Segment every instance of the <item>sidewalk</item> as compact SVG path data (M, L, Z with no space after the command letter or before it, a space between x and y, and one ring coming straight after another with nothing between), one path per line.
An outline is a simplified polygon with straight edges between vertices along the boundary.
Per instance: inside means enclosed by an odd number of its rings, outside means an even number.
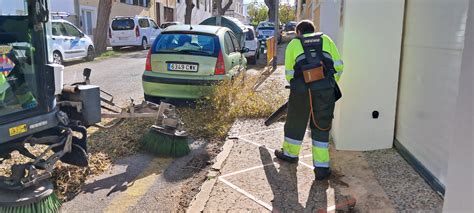
M311 141L308 133L303 144L299 163L295 165L277 161L273 153L275 149L280 149L283 137L283 123L277 123L269 127L265 127L262 120L242 120L235 123L229 135L236 139L228 142L227 151L228 155L216 172L217 175L214 180L211 173L208 183L213 188L203 189L198 198L204 205L203 212L263 212L267 211L284 212L324 212L334 210L348 211L351 201L357 200L354 211L358 212L379 211L388 212L409 211L419 211L442 212L442 200L406 162L394 149L368 152L358 152L336 151L332 143L330 148L333 177L328 181L314 181L311 153ZM283 77L282 66L267 81L273 81Z

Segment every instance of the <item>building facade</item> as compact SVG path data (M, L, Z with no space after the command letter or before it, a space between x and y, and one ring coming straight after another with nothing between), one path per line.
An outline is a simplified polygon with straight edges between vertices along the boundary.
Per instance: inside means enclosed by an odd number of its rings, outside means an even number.
M195 6L192 11L191 22L190 24L198 24L202 22L204 20L212 16L212 10L213 0L193 0L193 2ZM176 13L177 15L175 20L180 22L185 23L186 4L186 0L175 0L176 2Z
M320 31L330 35L336 42L342 54L345 66L344 73L339 83L344 96L337 104L332 133L337 149L363 151L395 147L399 152L439 194L445 195L445 212L461 212L472 208L473 186L473 153L472 122L473 118L472 85L465 82L472 82L473 54L474 2L467 0L434 0L430 1L416 0L398 0L384 1L362 0L355 1L347 0L298 0L298 19L309 19L314 21Z
M142 16L147 16L155 20L159 25L164 22L176 21L177 10L176 5L176 0L113 0L112 10L111 12L110 19L112 19L116 16L133 16L137 15ZM97 17L99 0L52 0L52 13L57 12L66 12L70 16L65 18L73 23L80 28L87 34L92 36L97 24Z
M243 0L233 0L231 5L224 15L227 16L235 18L244 23L248 23L245 21L247 20L245 15L244 14L244 5ZM222 6L224 7L229 1L227 0L222 0ZM214 7L213 14L213 15L217 15L217 11Z

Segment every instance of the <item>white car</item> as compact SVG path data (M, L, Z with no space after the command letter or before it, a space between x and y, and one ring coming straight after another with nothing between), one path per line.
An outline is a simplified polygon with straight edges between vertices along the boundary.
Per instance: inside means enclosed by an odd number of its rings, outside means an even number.
M257 31L258 39L267 39L274 36L275 29L275 25L273 22L263 21L265 22L260 22L256 29ZM280 27L278 39L278 43L281 43L282 41L282 31L281 27Z
M52 55L52 63L59 64L63 64L64 61L80 60L84 59L88 61L92 61L95 57L95 48L92 39L84 33L71 23L65 20L60 19L56 20L52 20L52 36L50 40L51 44L51 48L48 53Z
M148 17L138 16L132 17L128 17L116 16L112 21L109 30L109 40L110 44L114 50L118 50L122 47L127 46L136 46L140 47L145 50L152 44L156 38L161 32L161 30L154 20Z
M259 42L256 35L255 30L253 26L246 26L248 30L245 37L245 44L244 46L250 50L246 53L245 52L245 56L248 60L249 64L256 64L256 62L259 57Z

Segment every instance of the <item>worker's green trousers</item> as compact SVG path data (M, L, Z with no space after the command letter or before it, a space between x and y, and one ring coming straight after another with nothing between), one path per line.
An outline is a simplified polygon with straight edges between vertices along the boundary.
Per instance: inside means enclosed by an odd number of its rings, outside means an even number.
M283 145L284 154L289 157L298 157L307 127L308 121L310 122L312 144L313 166L329 168L329 132L333 117L333 113L335 104L334 89L329 87L329 89L311 90L312 107L316 124L316 126L311 118L310 111L311 110L309 92L294 91L290 91L288 111L287 118L284 129L284 133L285 137Z

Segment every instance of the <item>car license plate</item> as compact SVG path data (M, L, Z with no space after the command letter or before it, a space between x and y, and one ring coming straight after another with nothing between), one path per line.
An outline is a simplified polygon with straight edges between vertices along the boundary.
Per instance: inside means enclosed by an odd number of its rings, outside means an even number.
M119 37L119 40L128 40L128 37Z
M273 31L263 31L263 35L273 35Z
M27 132L27 125L25 124L20 125L15 127L13 127L9 129L9 133L10 137L14 136Z
M171 71L175 71L192 72L197 72L198 70L198 64L187 64L173 63L169 63L168 66L168 70Z

